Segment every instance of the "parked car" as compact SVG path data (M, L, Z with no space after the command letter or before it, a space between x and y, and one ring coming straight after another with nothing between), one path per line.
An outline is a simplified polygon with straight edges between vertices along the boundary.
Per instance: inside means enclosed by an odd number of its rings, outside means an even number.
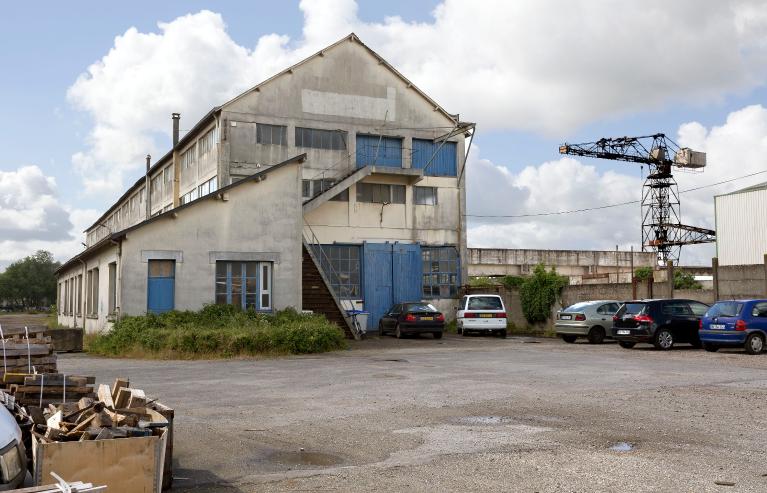
M613 317L621 305L620 301L610 300L599 300L597 301L585 301L574 304L557 313L555 324L555 329L558 336L568 343L574 343L578 337L586 337L591 344L601 344L606 337L610 337L613 324Z
M623 348L633 348L636 343L643 342L652 344L657 348L663 350L669 350L677 343L688 343L700 348L699 329L700 320L710 307L705 304L693 300L675 299L655 299L626 301L620 308L613 318L613 338L617 340Z
M484 295L468 295L461 298L456 314L457 332L465 336L470 332L478 332L496 334L503 338L507 337L507 316L505 307L501 296L489 294Z
M382 336L391 331L398 339L404 335L409 334L431 333L435 339L440 339L444 331L445 320L445 316L432 305L427 303L419 302L407 302L393 305L391 309L379 320L379 335Z
M24 482L27 470L27 462L25 450L22 439L22 432L14 417L2 403L0 406L0 491L12 490L16 488L20 488Z
M746 352L753 355L761 353L765 348L765 342L767 335L767 300L763 299L751 300L723 301L716 302L701 319L699 335L705 350L715 352L721 347L745 347Z

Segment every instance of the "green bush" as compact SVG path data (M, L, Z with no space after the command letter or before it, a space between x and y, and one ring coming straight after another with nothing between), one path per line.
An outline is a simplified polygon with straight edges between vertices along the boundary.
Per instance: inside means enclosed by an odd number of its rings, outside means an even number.
M648 266L640 267L635 269L634 277L641 281L647 280L653 276L653 268Z
M183 311L172 311L159 315L127 316L117 321L109 332L89 337L87 341L87 351L97 354L115 356L155 356L206 357L268 354L295 354L324 352L345 348L346 342L342 330L319 314L301 314L290 308L270 315L251 310L244 311L230 305L209 305L197 312Z
M480 288L490 287L496 285L496 284L490 277L482 276L474 277L469 279L469 286L474 287L482 287Z
M531 277L525 279L520 288L520 299L523 313L528 322L532 324L544 322L549 318L552 307L561 291L568 283L568 279L557 274L554 268L548 272L543 264L537 264Z
M674 273L674 289L702 289L702 284L694 279L693 275L689 273L676 270Z
M526 279L525 277L509 275L502 277L501 283L509 289L520 288Z

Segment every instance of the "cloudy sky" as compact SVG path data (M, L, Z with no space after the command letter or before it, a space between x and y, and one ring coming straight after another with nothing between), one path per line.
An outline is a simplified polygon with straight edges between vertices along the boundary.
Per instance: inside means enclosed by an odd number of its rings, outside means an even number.
M50 249L61 261L81 250L82 232L143 170L145 154L163 155L169 147L170 112L182 112L182 131L212 107L353 31L448 110L479 124L467 171L470 246L591 249L640 248L640 212L637 204L578 213L527 217L475 217L480 216L521 216L594 207L638 200L641 192L642 169L636 165L559 156L559 143L590 141L606 136L643 135L664 131L681 145L708 152L708 166L703 174L678 173L679 190L704 187L682 195L682 222L713 228L713 195L767 180L767 173L738 178L767 170L767 73L767 2L759 0L649 0L631 3L614 0L484 0L473 2L446 0L312 0L277 2L121 2L107 7L95 0L70 3L17 2L6 5L0 23L1 105L0 133L0 267L39 248ZM712 244L684 249L683 264L706 263L715 252Z

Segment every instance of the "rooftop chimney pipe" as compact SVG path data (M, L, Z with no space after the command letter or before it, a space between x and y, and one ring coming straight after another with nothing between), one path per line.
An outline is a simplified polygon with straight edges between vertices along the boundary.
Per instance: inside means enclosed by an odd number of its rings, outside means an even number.
M150 169L151 163L151 156L152 155L148 154L146 156L146 171L148 174Z
M174 149L175 147L178 143L179 139L179 125L180 113L172 113L173 127L173 145Z

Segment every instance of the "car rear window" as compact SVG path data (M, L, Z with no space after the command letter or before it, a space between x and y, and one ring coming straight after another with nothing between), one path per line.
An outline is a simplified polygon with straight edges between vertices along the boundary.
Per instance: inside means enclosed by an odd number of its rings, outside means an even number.
M467 309L470 310L503 310L502 302L500 298L495 296L478 296L469 298Z
M718 302L710 307L706 314L707 317L736 317L740 315L743 307L743 303L729 301L727 302Z
M433 305L426 303L409 303L405 305L405 311L412 312L436 312L437 310Z
M568 312L576 312L582 310L587 307L592 303L588 302L580 302L572 305L568 307L563 311Z
M616 314L618 316L622 316L625 314L633 315L637 315L641 314L645 311L647 307L647 303L625 303L618 311Z

